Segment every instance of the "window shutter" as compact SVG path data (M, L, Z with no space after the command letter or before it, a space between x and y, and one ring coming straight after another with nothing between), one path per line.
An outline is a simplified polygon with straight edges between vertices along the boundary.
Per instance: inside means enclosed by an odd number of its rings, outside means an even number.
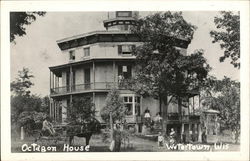
M121 55L122 53L122 45L118 45L118 55Z
M132 70L130 65L128 66L127 67L128 72L127 70L128 78L131 78L132 76Z
M118 66L118 76L121 75L123 75L122 68L122 66Z

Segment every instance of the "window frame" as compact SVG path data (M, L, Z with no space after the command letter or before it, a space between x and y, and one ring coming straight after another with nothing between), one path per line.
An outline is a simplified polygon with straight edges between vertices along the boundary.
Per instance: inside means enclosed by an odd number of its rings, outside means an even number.
M84 47L83 50L83 57L89 57L90 55L90 47ZM88 50L88 55L86 55L86 52L84 51Z
M123 17L132 17L132 11L116 11L116 18ZM125 15L118 15L121 14L127 14L125 13L129 14L127 16Z
M76 57L75 54L75 50L70 50L69 53L69 60L71 61L75 61Z
M134 45L127 44L123 44L125 45L118 45L118 55L125 56L132 56L132 53L133 49L137 46L133 44ZM130 50L128 51L124 50L127 48L131 48L127 50Z

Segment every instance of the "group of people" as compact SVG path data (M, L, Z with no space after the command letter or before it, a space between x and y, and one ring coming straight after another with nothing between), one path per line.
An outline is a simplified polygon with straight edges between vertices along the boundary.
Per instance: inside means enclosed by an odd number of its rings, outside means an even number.
M169 134L169 144L172 145L176 144L176 133L174 129L175 128L171 128L171 130ZM159 132L158 139L158 147L160 147L160 148L164 146L165 139L161 132Z
M151 118L150 110L147 108L144 113L144 123L146 126L147 127L155 125L153 124L158 125L160 125L162 121L162 118L160 112L158 112L154 118Z

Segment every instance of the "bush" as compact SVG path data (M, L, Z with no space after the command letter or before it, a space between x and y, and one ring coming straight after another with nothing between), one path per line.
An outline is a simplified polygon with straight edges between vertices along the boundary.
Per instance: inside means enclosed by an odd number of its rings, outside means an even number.
M25 111L21 113L18 118L17 123L20 130L20 127L23 127L25 131L25 132L28 136L32 135L34 130L39 129L43 128L42 127L43 118L47 117L47 114L43 113L44 112L29 111Z

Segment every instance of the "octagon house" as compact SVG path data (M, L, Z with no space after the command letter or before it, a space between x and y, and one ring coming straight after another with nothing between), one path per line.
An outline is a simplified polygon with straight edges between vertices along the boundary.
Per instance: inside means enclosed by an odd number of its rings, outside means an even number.
M50 71L50 96L51 100L50 115L58 124L65 124L67 119L67 109L75 96L86 97L91 97L97 111L97 119L104 123L100 116L100 110L104 107L106 97L111 88L116 87L120 92L126 111L126 122L131 125L136 125L138 133L142 131L143 118L145 109L149 109L152 117L155 117L157 113L162 111L165 106L163 103L160 107L159 100L148 97L145 98L132 91L126 89L119 86L119 77L126 79L133 77L135 74L134 65L136 57L131 54L132 48L141 44L139 38L134 35L130 32L130 27L138 24L137 20L140 12L130 11L107 12L107 20L103 20L104 30L100 31L94 31L56 41L58 46L62 52L61 56L64 57L65 63L57 66L53 66L49 67ZM196 115L195 110L199 105L199 92L190 92L185 99L183 99L181 111L178 111L177 103L176 99L172 99L168 107L167 115L162 118L168 123L166 129L168 134L171 128L174 128L181 138L184 134L188 136L196 134L200 134L200 117ZM176 39L176 46L182 54L186 54L186 50L190 42L180 39Z

